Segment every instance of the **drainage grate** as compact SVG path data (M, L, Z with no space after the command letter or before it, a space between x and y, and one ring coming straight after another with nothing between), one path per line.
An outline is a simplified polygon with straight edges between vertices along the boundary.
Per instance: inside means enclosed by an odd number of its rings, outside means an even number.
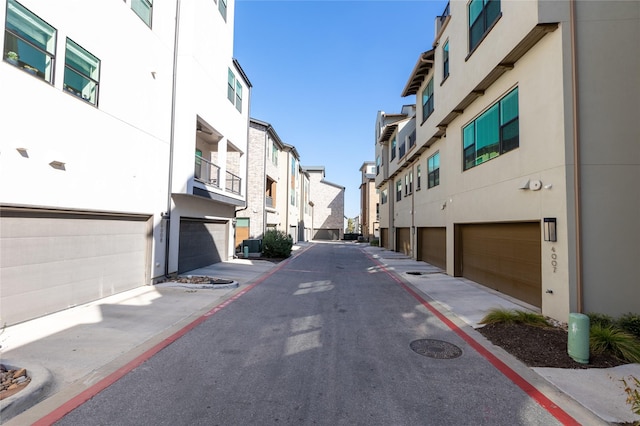
M451 359L456 358L462 355L462 350L455 345L444 341L432 339L419 339L421 340L416 340L410 343L410 348L415 352L421 355L438 359Z

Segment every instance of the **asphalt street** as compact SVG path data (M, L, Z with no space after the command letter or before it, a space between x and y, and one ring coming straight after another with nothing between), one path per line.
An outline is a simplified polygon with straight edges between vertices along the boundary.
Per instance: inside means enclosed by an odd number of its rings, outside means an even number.
M60 420L58 425L265 425L270 424L323 425L545 425L560 424L555 418L432 313L357 245L317 244L280 266L260 283ZM412 350L412 341L414 347L432 349L429 357Z

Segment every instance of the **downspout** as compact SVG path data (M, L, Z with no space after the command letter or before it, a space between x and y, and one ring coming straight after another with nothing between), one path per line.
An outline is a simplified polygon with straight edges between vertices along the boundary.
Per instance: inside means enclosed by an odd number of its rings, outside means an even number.
M263 199L263 204L262 209L263 215L262 234L263 239L266 232L266 223L267 219L266 206L266 189L267 177L266 168L267 160L266 162L267 154L267 150L269 149L268 144L268 132L271 127L272 126L268 126L265 132L264 139L264 143L265 151L263 154L263 189L265 192ZM274 199L272 193L272 208L274 207L273 205Z
M176 100L177 72L178 50L180 11L180 0L176 0L176 17L174 39L173 64L172 85L171 117L170 122L170 136L169 159L167 198L167 208L166 213L163 217L166 222L165 249L165 267L164 273L165 277L169 277L169 263L171 220L172 200L172 186L173 166L174 154L175 132Z
M577 51L576 44L577 32L576 27L575 4L575 0L570 0L571 42L572 87L573 129L573 152L574 170L573 177L574 185L575 220L576 263L576 305L578 313L582 313L584 309L583 304L583 286L582 277L583 273L582 250L581 200L580 161L579 136L579 112L578 89Z

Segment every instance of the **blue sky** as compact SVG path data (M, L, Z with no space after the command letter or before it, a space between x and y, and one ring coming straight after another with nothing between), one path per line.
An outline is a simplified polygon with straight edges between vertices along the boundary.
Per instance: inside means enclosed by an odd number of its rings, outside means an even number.
M236 0L234 57L239 61L252 84L251 116L271 124L284 142L296 147L303 166L325 166L325 180L345 187L345 216L354 218L360 214L359 186L361 180L359 168L366 161L374 161L375 143L374 129L377 112L381 110L390 113L400 112L402 105L415 103L415 97L402 98L401 93L421 52L432 49L435 17L444 11L446 0L409 1L378 1Z

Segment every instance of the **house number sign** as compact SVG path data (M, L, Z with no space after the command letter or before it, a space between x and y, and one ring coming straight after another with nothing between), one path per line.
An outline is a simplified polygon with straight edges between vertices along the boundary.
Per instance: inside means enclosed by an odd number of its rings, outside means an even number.
M556 273L557 271L558 262L557 261L557 255L555 247L552 247L551 250L551 265L553 269L553 272Z

